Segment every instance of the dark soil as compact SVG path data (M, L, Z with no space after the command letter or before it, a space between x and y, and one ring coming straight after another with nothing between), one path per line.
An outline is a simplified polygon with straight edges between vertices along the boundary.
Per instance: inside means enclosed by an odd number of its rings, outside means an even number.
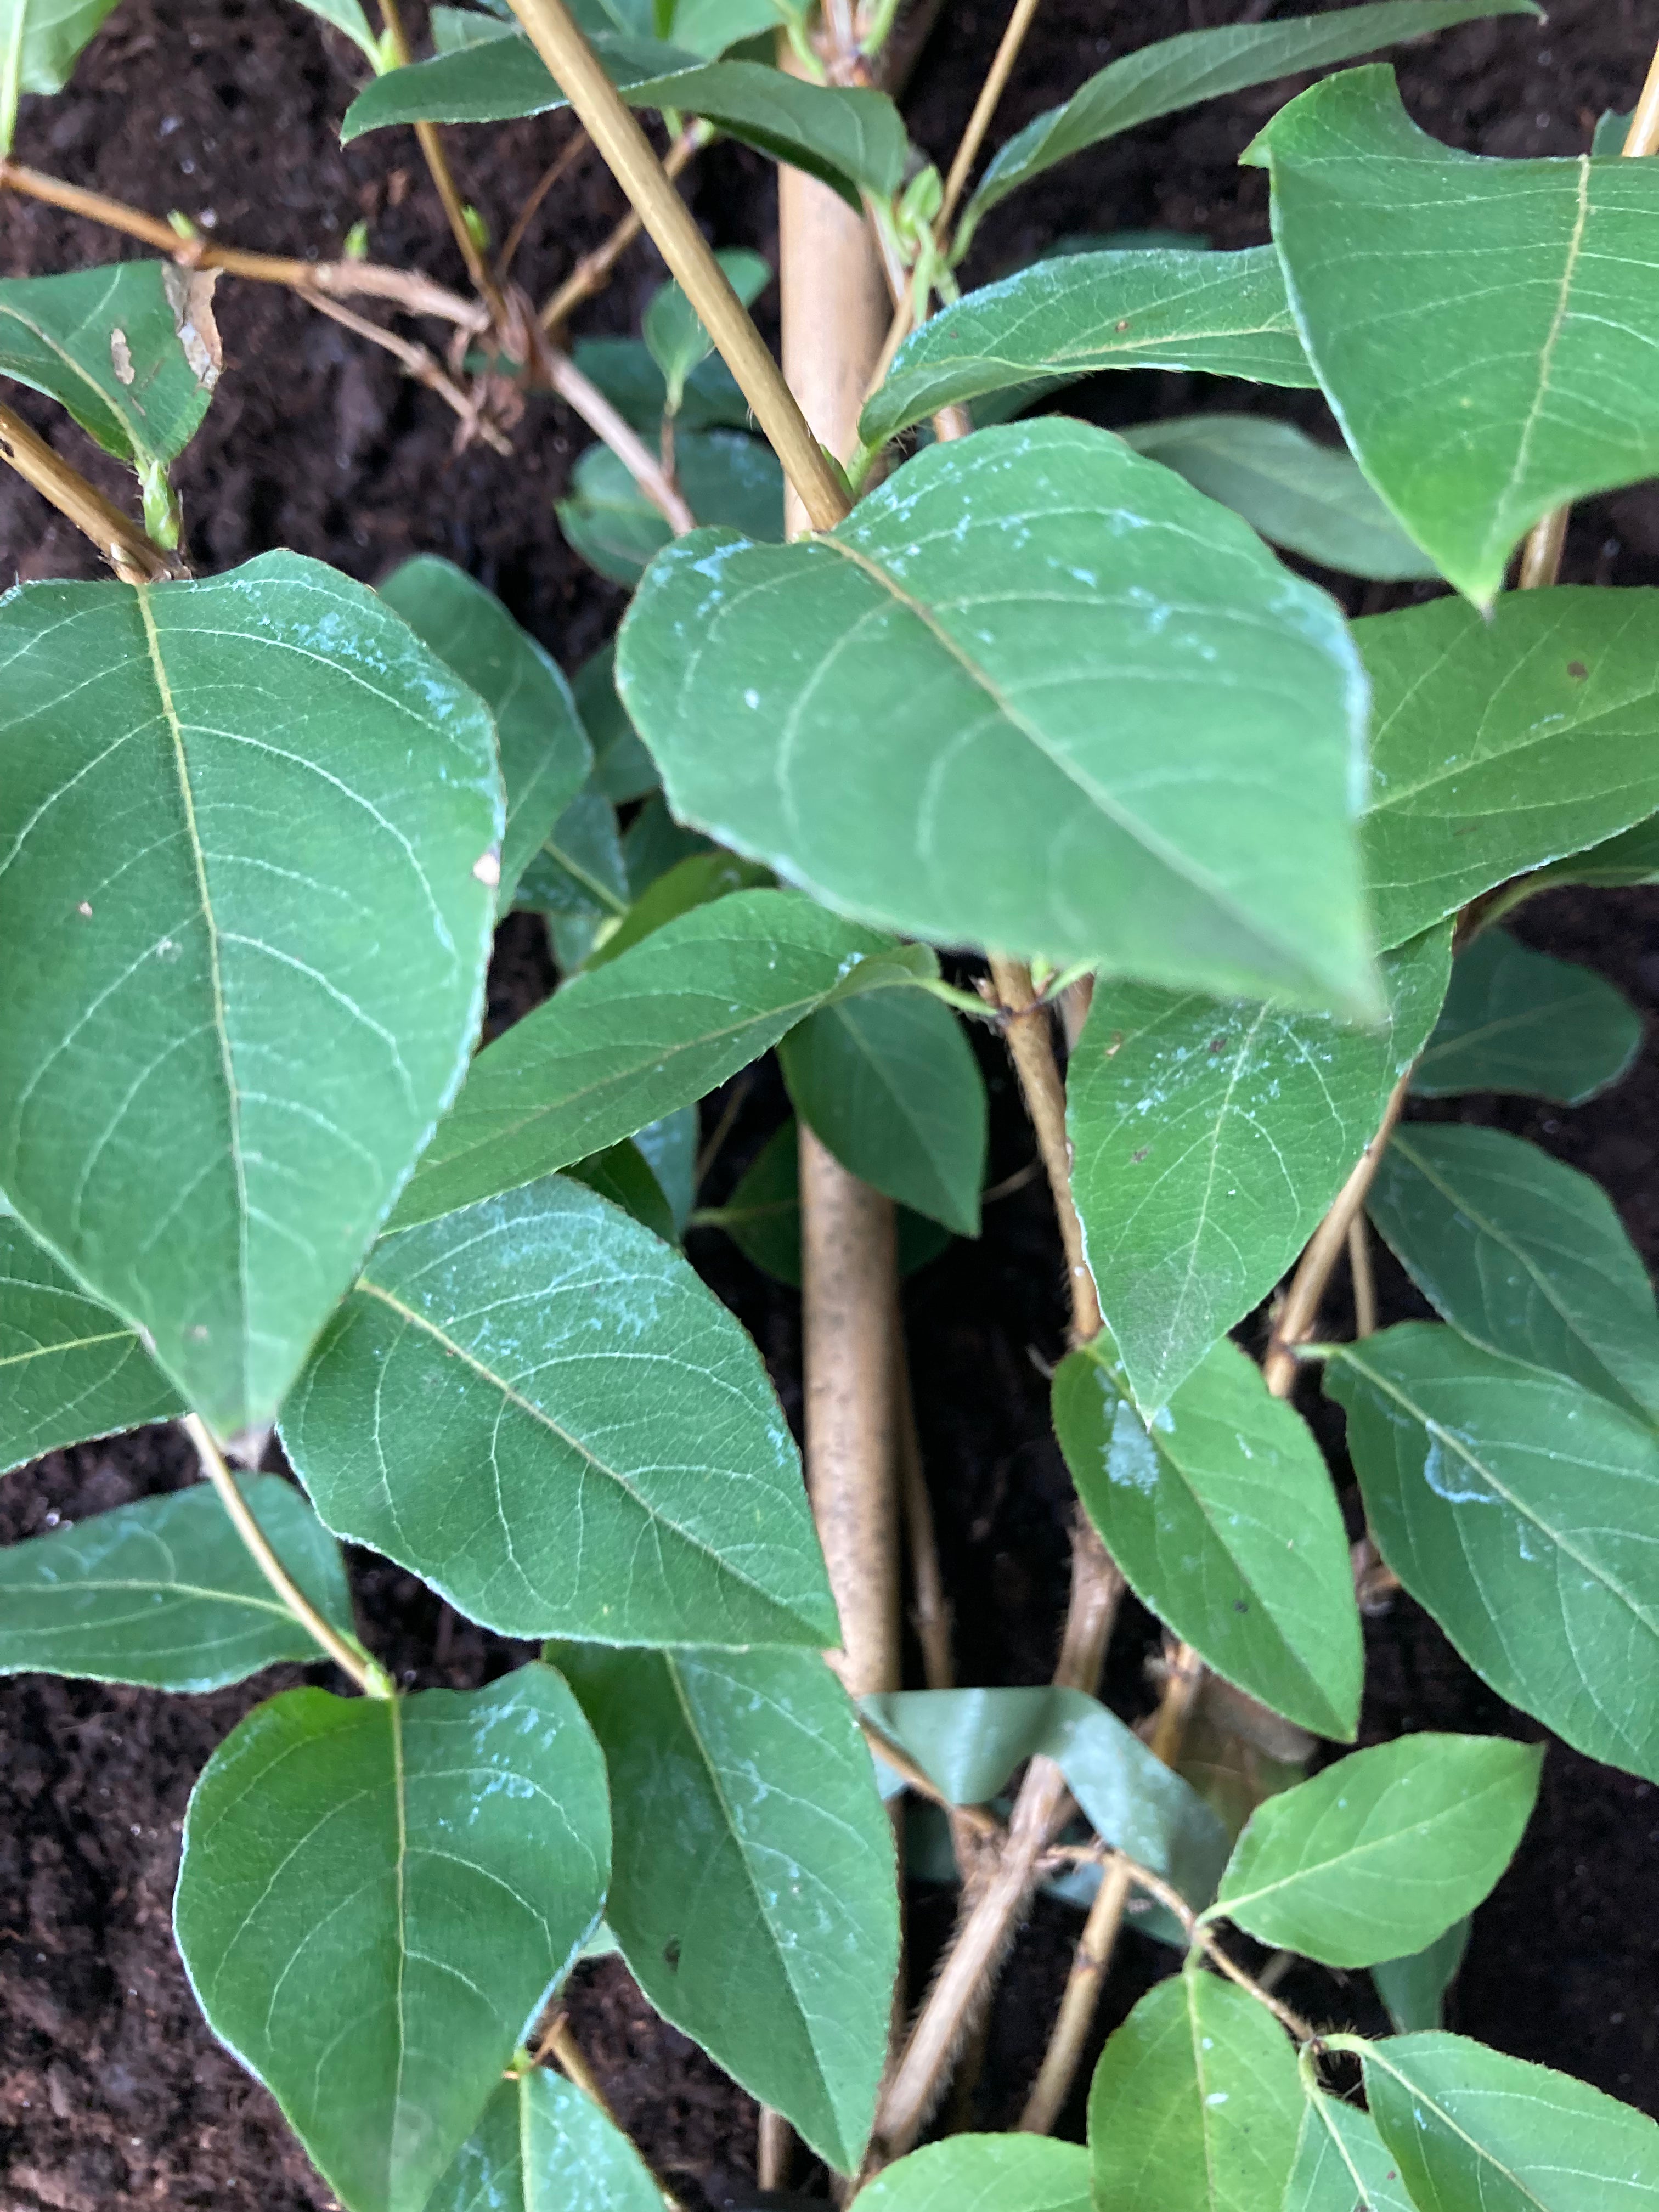
M296 2212L331 2203L264 2095L216 2045L197 2014L169 1941L179 1825L195 1772L239 1717L298 1669L198 1700L26 1677L0 1686L0 2161L8 2212L94 2212L117 2201ZM372 580L414 550L443 552L489 585L570 666L601 641L622 602L563 546L550 510L584 435L555 402L535 400L508 458L453 448L453 416L379 353L276 289L222 283L218 298L228 368L205 427L179 470L193 558L210 569L286 544ZM219 237L270 251L326 256L366 216L375 258L463 280L411 140L392 132L341 151L334 131L361 70L350 48L298 9L261 0L125 0L60 100L25 102L18 157L155 211L182 205ZM1057 1250L1036 1183L990 1207L985 1237L914 1279L907 1297L918 1410L967 1680L1042 1679L1064 1592L1067 1482L1048 1431L1043 1368L1062 1340ZM1659 2111L1659 1908L1654 1902L1659 1793L1554 1747L1538 1814L1513 1869L1479 1916L1452 2024ZM1632 103L1659 19L1635 0L1556 0L1549 22L1474 23L1401 58L1412 109L1449 141L1497 155L1577 152L1602 108ZM1165 226L1236 247L1266 237L1265 179L1235 167L1238 151L1292 85L1154 125L1054 173L986 223L969 276L994 275L1063 232ZM577 2029L621 2118L687 2206L729 2203L752 2172L754 2107L647 2007L615 1960L581 1971L571 2001ZM1659 1258L1659 1071L1651 1051L1616 1092L1572 1115L1480 1099L1456 1109L1520 1131L1601 1179L1650 1261ZM1430 1621L1403 1597L1372 1624L1365 1741L1423 1726L1538 1732L1474 1681ZM1127 46L1238 14L1237 0L1047 1L997 125L999 139ZM57 1455L0 1482L0 1539L13 1540L187 1480L187 1454L168 1431ZM366 1635L407 1683L477 1683L518 1658L392 1567L356 1562ZM1075 1941L1076 1917L1043 1902L1019 1943L990 2034L975 2122L1012 2124ZM1635 894L1541 899L1516 925L1531 942L1602 970L1647 1010L1659 1005L1659 901ZM1006 15L977 1L946 11L913 81L912 131L933 155L948 158ZM463 185L500 234L570 126L558 118L452 136ZM1586 505L1574 521L1567 573L1618 584L1659 582L1659 504L1650 489ZM617 217L621 198L590 153L532 231L515 273L540 298ZM790 1412L799 1404L797 1304L706 1236L693 1255L757 1336ZM775 198L764 163L726 148L701 162L690 197L716 241L772 246ZM0 199L0 272L33 274L112 258L127 245L31 202ZM9 475L0 480L0 558L23 577L96 574L84 544ZM1189 379L1127 377L1084 395L1109 422L1217 404L1286 410L1289 401ZM501 947L491 1013L503 1022L548 988L545 947L518 924ZM1146 1709L1150 1623L1136 1615L1115 1640L1107 1694L1131 1717ZM640 245L581 327L628 330L661 270ZM1377 2026L1365 1981L1305 1973L1289 1990L1304 2008ZM1025 1164L1031 1146L1004 1071L987 1059L994 1093L994 1180ZM780 1116L781 1092L764 1074L746 1097L713 1194ZM1132 1935L1102 2018L1103 2033L1170 1957ZM49 407L6 396L117 495L116 476ZM923 1892L911 1924L919 1959L949 1926L949 1898ZM1391 1317L1419 1309L1387 1264L1382 1284Z

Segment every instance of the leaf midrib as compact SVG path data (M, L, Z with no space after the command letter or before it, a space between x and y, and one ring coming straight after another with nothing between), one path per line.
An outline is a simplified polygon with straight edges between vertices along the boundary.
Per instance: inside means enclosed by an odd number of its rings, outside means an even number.
M1231 1915L1240 1907L1251 1908L1287 1889L1328 1878L1336 1870L1348 1870L1370 1855L1416 1841L1420 1843L1439 1823L1471 1809L1490 1793L1504 1786L1499 1778L1485 1784L1477 1792L1371 1839L1297 1869L1275 1881L1242 1893L1219 1895L1216 1903Z

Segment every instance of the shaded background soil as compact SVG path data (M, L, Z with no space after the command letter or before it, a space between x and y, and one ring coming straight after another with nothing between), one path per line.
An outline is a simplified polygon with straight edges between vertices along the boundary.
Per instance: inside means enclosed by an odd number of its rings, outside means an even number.
M0 1687L0 2167L7 2212L89 2212L117 2201L289 2212L331 2204L267 2098L216 2045L197 2014L168 1935L179 1824L194 1774L240 1715L299 1669L195 1701L26 1676ZM571 667L603 639L623 602L563 545L551 507L585 435L556 402L532 401L510 458L452 448L453 416L381 355L276 289L223 283L218 300L228 367L205 427L179 468L193 558L208 570L286 544L374 581L412 550L444 553L487 583ZM25 102L18 157L158 212L179 205L219 237L275 252L331 255L354 221L368 220L374 257L463 280L410 137L393 131L341 151L335 126L362 70L350 48L298 9L262 0L124 0L60 100ZM914 1278L906 1294L919 1415L966 1680L1043 1680L1064 1589L1067 1481L1048 1430L1043 1370L1063 1338L1058 1257L1042 1194L1031 1182L988 1209L986 1236ZM1659 1792L1554 1747L1537 1816L1512 1869L1480 1914L1451 2024L1659 2112ZM1632 104L1659 27L1655 0L1557 0L1548 20L1472 24L1400 58L1407 104L1439 136L1493 155L1578 152L1602 108ZM1158 225L1236 247L1266 239L1266 180L1236 155L1294 82L1154 125L1054 172L986 222L969 274L975 282L1021 262L1060 232ZM578 1977L574 2023L618 2114L687 2206L750 2202L754 2109L605 1961ZM1524 1133L1604 1182L1650 1262L1659 1257L1659 1074L1651 1049L1616 1092L1572 1115L1485 1099L1456 1109ZM1539 1733L1475 1682L1431 1622L1404 1597L1371 1623L1365 1741L1426 1726ZM1122 50L1240 13L1237 0L1046 0L993 144ZM0 1482L0 1539L12 1540L189 1480L189 1455L170 1431L58 1454ZM475 1684L518 1660L393 1568L359 1559L354 1574L368 1640L407 1684ZM975 2121L1012 2123L1075 1941L1076 1916L1043 1901L1020 1941L992 2028ZM1540 899L1516 925L1531 943L1597 967L1650 1012L1659 1004L1659 896L1638 893ZM917 143L948 159L1005 17L977 0L945 10L918 65L908 107ZM500 234L571 126L555 118L452 136L463 185ZM1570 579L1659 582L1659 502L1650 487L1581 509L1568 548ZM617 218L621 198L588 153L533 227L515 273L540 298ZM1218 404L1271 409L1330 431L1317 400L1177 377L1103 380L1072 401L1111 423ZM799 1405L797 1303L706 1235L692 1255L755 1334L792 1415ZM698 163L687 194L715 242L775 248L775 189L763 162L720 148ZM0 274L40 273L114 257L125 244L35 204L0 197ZM0 564L24 577L95 574L85 545L13 477L0 479ZM491 1013L504 1022L548 988L546 948L520 920L501 943ZM764 1073L750 1087L708 1192L715 1200L783 1111L781 1090ZM1130 1717L1147 1709L1151 1624L1133 1609L1115 1643L1107 1693ZM641 245L578 328L628 331L662 270ZM1316 2014L1379 2026L1365 1980L1304 1972L1288 1993ZM1026 1164L1031 1145L1004 1069L987 1054L994 1103L993 1183ZM1103 2033L1170 1958L1131 1935L1101 2016ZM117 477L49 407L6 396L118 496ZM948 1896L915 1898L913 1947L921 1959L949 1927ZM1408 1285L1384 1262L1387 1316L1419 1310Z

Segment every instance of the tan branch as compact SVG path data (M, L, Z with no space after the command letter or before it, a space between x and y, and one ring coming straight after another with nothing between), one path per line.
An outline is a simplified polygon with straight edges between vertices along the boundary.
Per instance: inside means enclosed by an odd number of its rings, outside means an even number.
M615 453L678 536L695 527L696 518L659 461L608 399L561 349L544 343L538 347L539 368L550 386Z
M93 487L9 407L0 404L0 458L89 538L121 580L130 583L156 582L179 572L177 564L136 524Z
M496 325L505 327L507 319L504 300L468 222L465 204L456 183L437 125L427 120L414 124L415 134L471 281ZM407 67L412 58L398 0L380 0L380 11L396 65Z
M501 455L511 454L512 444L498 426L483 419L479 404L453 380L428 349L404 338L340 303L312 291L304 294L310 307L392 354L414 379L439 395L467 427Z
M538 319L544 331L556 336L576 307L604 289L622 255L644 229L641 216L631 209L599 247L582 256L573 270L538 312ZM681 132L662 157L663 173L672 179L678 177L696 153L708 144L714 135L706 123L697 122Z

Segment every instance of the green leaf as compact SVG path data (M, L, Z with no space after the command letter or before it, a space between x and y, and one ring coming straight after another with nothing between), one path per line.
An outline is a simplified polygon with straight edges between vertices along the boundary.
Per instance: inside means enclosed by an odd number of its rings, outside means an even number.
M1556 884L1582 884L1602 889L1659 884L1659 817L1651 817L1620 835L1537 871L1514 889L1522 896Z
M1200 491L1236 511L1271 542L1330 568L1369 579L1399 580L1433 574L1432 565L1400 528L1345 449L1321 445L1293 425L1257 415L1194 416L1138 426L1119 433L1135 450L1175 469Z
M344 1701L313 1689L290 1692L255 1710L212 1757L189 1802L175 1905L175 1931L191 1984L214 2032L275 2096L307 2151L352 2212L420 2212L494 2094L516 2044L599 1919L610 1864L609 1821L603 1758L569 1689L550 1668L531 1665L478 1692Z
M1593 971L1534 951L1499 930L1479 935L1455 960L1443 1010L1412 1082L1414 1095L1435 1098L1479 1090L1534 1096L1564 1105L1579 1106L1622 1079L1641 1049L1644 1024L1618 990Z
M1433 1942L1407 1956L1373 1964L1370 1977L1396 2030L1402 2033L1441 2027L1443 1998L1462 1963L1471 1934L1471 1922L1467 1917L1455 1922Z
M1659 1316L1650 1278L1607 1195L1594 1181L1521 1139L1497 1130L1450 1124L1413 1123L1395 1132L1367 1201L1373 1222L1425 1297L1461 1334L1491 1351L1565 1375L1631 1411L1659 1419Z
M1365 2047L1364 2075L1370 2112L1398 2166L1412 2203L1443 2212L1645 2212L1659 2193L1659 2128L1652 2119L1583 2082L1455 2036L1431 2033L1396 2038Z
M423 555L404 563L380 586L381 595L454 674L483 698L495 717L507 810L501 854L497 911L507 911L521 873L587 779L592 756L568 684L552 658L514 622L496 598L447 561Z
M1445 1328L1413 1322L1343 1348L1327 1367L1328 1388L1348 1413L1348 1442L1373 1535L1386 1561L1485 1681L1588 1755L1659 1781L1659 1720L1649 1688L1659 1658L1659 1572L1651 1537L1659 1502L1659 1440L1651 1426L1571 1382L1477 1348Z
M599 34L589 43L629 106L700 117L775 160L803 168L855 203L860 190L889 198L901 183L908 141L897 110L884 93L814 84L746 60L708 63L677 47L626 34ZM348 110L340 131L343 145L374 129L424 120L448 123L494 122L541 114L566 106L563 94L526 37L478 44L390 72L364 88Z
M1604 112L1597 121L1592 140L1592 155L1596 157L1622 156L1635 111L1623 112L1609 111Z
M614 640L583 664L574 682L574 701L592 749L591 788L617 805L647 797L658 789L658 774L617 694L614 680Z
M778 1058L796 1112L848 1171L890 1197L961 1235L976 1238L980 1231L980 1195L985 1172L988 1117L983 1079L959 1020L945 1005L920 992L869 995L836 1002L811 1016L781 1042Z
M855 2170L869 2134L885 2054L899 1946L891 1832L853 1708L817 1652L629 1653L561 1649L557 1655L606 1753L616 1832L616 1864L606 1917L647 1998L759 2099L781 2111L808 2143L839 2172Z
M312 1662L320 1656L316 1642L276 1597L210 1486L202 1484L98 1515L42 1536L0 1548L0 1673L37 1671L185 1692L211 1691L280 1661ZM321 1613L349 1638L356 1634L339 1547L291 1486L274 1476L254 1476L240 1484L250 1508L284 1565Z
M1054 417L929 447L862 501L832 532L775 548L708 532L684 537L653 561L618 637L618 688L660 769L674 813L844 910L925 939L1102 964L1171 985L1283 994L1367 1012L1374 988L1351 841L1350 788L1364 707L1356 662L1333 603L1282 569L1247 526L1102 430Z
M1454 598L1360 621L1353 628L1373 688L1372 791L1360 833L1382 943L1397 944L1512 877L1592 845L1659 809L1659 686L1651 642L1659 617L1659 592L1565 587L1504 595L1486 617Z
M214 272L189 273L167 262L138 261L0 283L0 373L55 398L104 450L131 464L143 483L165 486L165 471L199 428L220 373L220 344L211 311Z
M429 12L429 27L434 49L439 53L453 52L471 45L514 35L515 24L477 8L434 4Z
M51 95L63 90L80 55L116 4L116 0L0 0L0 156L11 152L20 92Z
M689 1104L656 1120L636 1133L633 1141L650 1167L670 1204L678 1231L684 1228L695 1203L699 1145L699 1113L696 1103Z
M626 2135L576 2085L545 2068L531 2068L502 2082L427 2204L423 2212L663 2212L663 2194Z
M932 956L828 915L793 893L759 891L738 893L683 915L599 971L574 979L478 1056L454 1108L440 1127L393 1218L404 1228L538 1177L622 1139L670 1111L696 1101L772 1047L787 1030L835 994L907 985L934 970Z
M1346 1756L1314 1778L1269 1799L1253 1814L1224 1875L1212 1916L1230 1918L1261 1941L1339 1967L1360 1967L1424 1948L1486 1899L1514 1855L1536 1799L1544 1750L1499 1738L1419 1734Z
M1096 2212L1264 2212L1279 2205L1296 2156L1303 2100L1291 2044L1268 2012L1242 1990L1207 1972L1192 1969L1156 1984L1109 2040L1093 2076L1089 2099L1089 2135Z
M665 392L664 413L678 416L688 376L712 352L714 342L680 285L672 281L659 288L647 306L642 323L643 340L663 376ZM748 249L720 249L714 258L744 308L749 307L771 279L771 268L763 257Z
M636 431L649 440L656 439L666 404L666 385L663 375L642 340L617 337L584 337L574 342L571 356L575 367L593 382ZM720 428L746 430L752 422L747 402L721 357L712 356L698 363L687 375L677 426L683 434ZM602 649L607 665L611 648Z
M700 832L678 824L668 810L660 791L654 791L635 814L623 839L624 860L632 896L637 901L659 877L681 860L700 854L714 854L720 850Z
M671 27L674 43L693 52L714 58L732 46L778 29L789 19L799 20L808 10L811 0L673 0Z
M1148 1414L1164 1404L1208 1350L1269 1291L1305 1243L1376 1130L1388 1099L1434 1024L1449 972L1449 933L1443 928L1389 956L1382 965L1393 1013L1388 1027L1367 1032L1276 1006L1216 1000L1122 984L1099 983L1068 1076L1068 1127L1073 1150L1073 1188L1090 1260L1133 1397Z
M1088 2154L1081 2147L1027 2134L998 2135L963 2134L927 2145L887 2167L860 2193L866 2212L1091 2212Z
M363 52L377 76L385 65L385 58L359 0L300 0L300 3L313 15L343 33Z
M1076 153L1151 119L1301 71L1310 70L1479 17L1540 11L1528 0L1382 0L1382 4L1340 8L1324 15L1188 32L1142 48L1100 70L1066 103L1040 114L1004 145L988 167L965 209L956 234L955 258L960 258L983 216L1023 185Z
M214 580L137 588L113 583L25 585L0 602L0 939L8 947L7 1019L0 1028L0 1182L20 1219L91 1292L147 1333L157 1362L221 1435L270 1418L461 1079L479 1021L494 901L483 878L501 830L491 718L373 592L314 562L277 551Z
M1418 2212L1401 2180L1399 2171L1368 2114L1334 2097L1311 2092L1304 2109L1295 2166L1283 2201L1282 2212Z
M586 964L589 972L611 961L682 915L738 891L767 887L772 880L770 872L763 866L715 849L690 854L653 879L633 903L614 932L597 948Z
M1659 332L1659 307L1643 279L1659 200L1659 175L1638 161L1495 160L1447 147L1423 132L1405 112L1391 70L1377 65L1327 79L1281 110L1243 158L1272 171L1273 230L1303 337L1325 391L1363 469L1407 531L1458 589L1483 608L1498 596L1516 543L1542 515L1588 494L1640 480L1659 469L1659 399L1650 369Z
M1209 1903L1229 1851L1229 1838L1220 1820L1188 1783L1165 1766L1110 1710L1080 1691L1045 1687L890 1692L864 1698L861 1706L878 1729L916 1762L951 1804L983 1804L1000 1794L1016 1767L1032 1756L1045 1755L1060 1765L1076 1801L1101 1838L1173 1884L1197 1910Z
M178 1393L150 1362L136 1331L87 1295L16 1222L0 1211L0 1472L24 1464L51 1449L173 1417L185 1409Z
M1054 1426L1085 1510L1137 1595L1221 1674L1315 1733L1352 1740L1357 1728L1364 1653L1344 1523L1320 1450L1300 1415L1267 1394L1259 1367L1226 1338L1214 1345L1148 1427L1127 1398L1107 1336L1068 1356L1054 1376Z
M1115 251L1044 260L945 307L905 341L886 379L864 408L859 431L867 447L883 444L944 406L1021 387L1037 379L1057 385L1097 371L1136 368L1191 369L1300 388L1316 383L1297 333L1277 257L1270 247L1224 254L1201 250Z
M514 903L521 908L544 913L551 926L560 966L569 972L583 965L605 928L614 928L629 912L629 891L614 805L590 787L581 789L563 810L540 848L528 860L515 890Z
M677 1252L575 1182L551 1178L381 1241L283 1410L283 1444L326 1524L421 1576L470 1618L509 1636L568 1635L619 1644L831 1644L838 1631L802 1487L799 1457L754 1345Z
M635 586L652 558L674 538L671 526L611 449L600 443L584 451L572 472L570 495L555 504L560 526L576 551L603 575L623 585ZM738 431L713 430L682 434L675 443L676 473L681 489L698 520L771 543L781 542L783 479L779 462L765 442Z
M800 1289L802 1278L799 1227L799 1131L792 1117L769 1137L723 1206L700 1209L691 1225L719 1228L729 1236L752 1264L792 1288ZM937 1223L900 1205L896 1211L896 1256L899 1276L907 1277L938 1257L951 1243L950 1234Z
M567 1176L623 1210L665 1243L675 1245L679 1240L679 1225L662 1185L635 1140L626 1140L568 1167Z

